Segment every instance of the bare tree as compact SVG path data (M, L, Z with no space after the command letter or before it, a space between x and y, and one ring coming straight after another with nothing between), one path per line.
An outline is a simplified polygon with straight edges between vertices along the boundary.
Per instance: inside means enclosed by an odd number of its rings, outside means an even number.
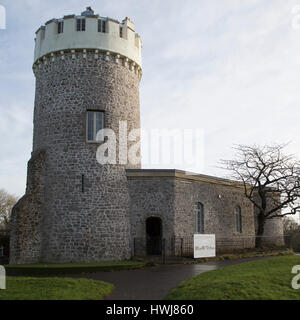
M10 222L11 211L13 207L16 203L18 199L18 198L14 196L7 193L4 189L0 189L0 227L7 228L9 228Z
M231 171L233 178L243 183L245 195L253 204L257 212L257 221L258 225L257 229L256 246L261 247L261 238L264 233L264 229L266 220L295 214L300 211L300 205L299 201L300 193L300 162L292 155L285 155L283 151L286 145L256 146L237 145L234 149L236 150L236 156L234 160L222 160L223 167Z
M299 232L300 230L300 226L295 220L288 217L284 217L283 222L283 229L285 234L289 234L295 232Z

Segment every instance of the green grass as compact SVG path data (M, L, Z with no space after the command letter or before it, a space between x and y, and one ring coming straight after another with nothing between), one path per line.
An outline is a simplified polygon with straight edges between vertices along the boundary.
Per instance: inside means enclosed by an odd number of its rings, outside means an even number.
M26 276L31 275L49 275L72 274L80 274L97 272L104 271L108 272L111 271L127 270L136 269L142 268L146 266L146 262L130 261L107 261L109 262L87 263L79 263L57 264L27 264L9 265L5 265L7 275L15 276L18 275L22 275Z
M0 300L100 300L106 295L110 294L114 288L112 284L100 281L97 281L86 279L56 278L25 278L17 277L19 278L8 277L6 283L6 290L0 290Z
M169 300L300 300L300 290L294 290L291 286L292 279L295 275L291 273L293 265L300 265L300 256L284 256L264 260L248 262L232 266L225 267L218 270L206 272L181 283L178 287L172 290L166 298Z
M187 258L184 260L182 260L182 263L187 264L195 264L211 262L227 260L233 260L251 258L265 257L282 256L286 256L290 255L294 256L294 252L288 249L284 250L276 251L268 251L256 250L250 251L249 249L248 253L241 253L225 254L210 258L205 258L197 259Z

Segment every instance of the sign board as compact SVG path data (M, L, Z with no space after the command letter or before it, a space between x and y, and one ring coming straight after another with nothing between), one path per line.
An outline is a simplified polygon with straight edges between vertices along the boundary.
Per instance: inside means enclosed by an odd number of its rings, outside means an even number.
M201 234L194 234L194 258L216 257L216 244L215 235Z

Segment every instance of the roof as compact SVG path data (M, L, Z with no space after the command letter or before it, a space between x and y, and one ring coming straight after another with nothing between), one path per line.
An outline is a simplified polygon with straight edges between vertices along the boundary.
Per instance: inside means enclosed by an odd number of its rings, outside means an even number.
M244 187L243 183L236 181L218 177L189 172L181 170L173 169L126 169L127 177L130 179L135 179L144 178L142 179L160 178L164 179L169 178L173 178L189 180L202 182L207 183L230 186L239 188Z

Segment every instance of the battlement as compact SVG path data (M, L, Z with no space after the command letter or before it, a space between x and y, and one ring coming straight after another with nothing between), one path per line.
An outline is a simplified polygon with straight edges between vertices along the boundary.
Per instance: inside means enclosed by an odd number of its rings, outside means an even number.
M52 53L79 49L94 50L109 52L116 55L120 55L132 61L140 67L142 66L141 51L141 38L135 31L134 23L127 17L121 22L107 17L101 17L89 7L78 16L74 15L67 15L60 19L52 19L48 21L36 31L34 62L35 63L42 58Z

